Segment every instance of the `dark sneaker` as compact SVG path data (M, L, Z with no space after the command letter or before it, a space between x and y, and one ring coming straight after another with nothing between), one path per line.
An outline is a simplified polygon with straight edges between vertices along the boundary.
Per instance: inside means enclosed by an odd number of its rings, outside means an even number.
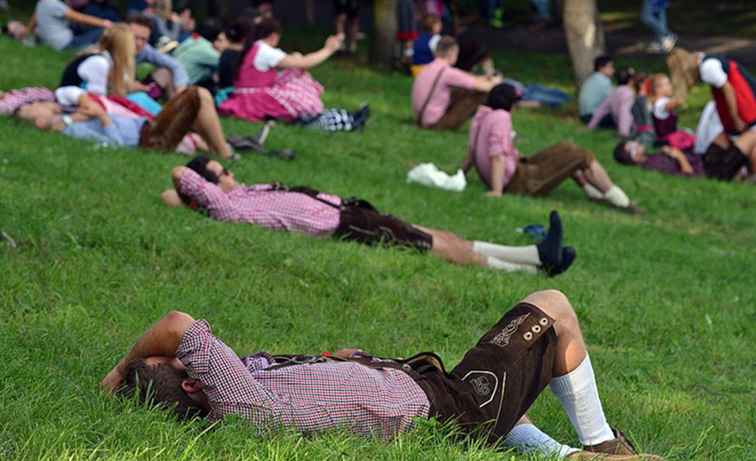
M553 269L549 275L553 277L562 273L566 271L571 266L574 261L576 257L576 251L574 247L568 246L562 248L562 256L561 265L558 267Z
M600 456L596 458L573 458L578 460L582 459L591 460L591 459L613 461L663 461L662 457L656 455L646 454L639 454L634 446L619 429L612 428L615 438L611 440L595 445L583 447L583 452L574 453L589 453Z

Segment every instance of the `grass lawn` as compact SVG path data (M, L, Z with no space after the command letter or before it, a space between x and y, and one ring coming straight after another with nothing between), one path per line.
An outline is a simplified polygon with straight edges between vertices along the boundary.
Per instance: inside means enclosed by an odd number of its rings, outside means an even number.
M589 133L567 112L521 112L514 115L520 150L527 154L566 138L594 150L613 177L648 213L634 218L588 202L571 182L541 200L510 196L497 200L485 199L482 183L473 175L464 193L450 193L404 183L407 170L416 163L432 162L451 171L465 154L466 132L425 133L412 126L407 97L411 82L405 76L378 73L338 59L315 70L315 76L325 84L327 105L353 107L368 100L374 115L364 133L334 135L278 125L269 142L272 148L294 147L300 156L293 162L250 156L230 166L247 183L277 180L367 198L380 207L416 223L453 230L469 238L529 244L514 228L531 223L544 223L551 208L562 212L568 243L578 248L578 260L569 272L555 279L449 265L429 257L215 222L187 210L166 210L157 195L170 185L169 169L187 159L174 155L104 148L39 131L14 120L0 119L0 230L16 242L0 241L0 459L162 459L501 459L525 459L476 445L460 446L429 422L387 444L336 432L312 439L286 433L261 438L238 419L210 429L203 423L179 424L163 413L104 398L96 385L144 329L170 308L210 320L216 334L239 352L317 352L355 345L378 354L407 356L422 350L436 350L451 366L514 302L536 289L559 288L571 298L585 330L608 418L646 449L679 460L743 460L756 458L754 445L756 393L754 352L756 224L753 186L666 177L617 165L610 156L615 140L610 133ZM67 57L43 48L29 49L0 38L0 90L29 85L55 86ZM517 79L569 88L571 76L564 57L509 53L498 60ZM575 445L578 441L556 401L547 391L530 412L536 423L559 440ZM707 93L699 88L682 120L691 127ZM287 42L291 49L311 50L323 39L309 35ZM253 133L258 127L225 119L227 133Z

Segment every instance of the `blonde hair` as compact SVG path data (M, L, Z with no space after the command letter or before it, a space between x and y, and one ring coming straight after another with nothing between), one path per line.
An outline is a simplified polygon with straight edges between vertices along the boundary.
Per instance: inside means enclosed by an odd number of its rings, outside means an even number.
M685 102L689 91L694 85L700 81L700 75L698 65L698 60L695 54L681 48L674 48L667 57L667 65L669 69L675 98Z
M127 24L116 24L111 28L105 30L99 42L99 48L103 51L109 51L113 63L108 76L108 93L117 96L125 97L128 91L128 85L135 80L135 60L136 48L134 36Z

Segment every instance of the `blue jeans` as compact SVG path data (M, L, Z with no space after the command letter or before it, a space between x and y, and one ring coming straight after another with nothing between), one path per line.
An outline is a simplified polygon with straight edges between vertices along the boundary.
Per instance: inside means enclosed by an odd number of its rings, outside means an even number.
M551 0L530 0L530 1L536 12L536 15L539 19L547 21L551 19L551 11L550 13L551 5Z
M86 47L95 43L98 41L104 30L100 28L93 28L74 36L73 38L66 47L66 49L77 49Z
M641 21L651 29L655 34L659 42L670 34L667 23L667 12L666 14L667 5L667 1L651 0L644 0L644 1L641 13Z
M537 101L547 106L554 108L561 106L569 100L570 96L566 93L558 89L546 87L540 85L532 84L526 86L522 98L524 100L528 100Z

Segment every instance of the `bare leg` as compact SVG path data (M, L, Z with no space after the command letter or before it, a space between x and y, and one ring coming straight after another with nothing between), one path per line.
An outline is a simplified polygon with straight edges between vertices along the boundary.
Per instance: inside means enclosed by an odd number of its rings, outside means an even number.
M199 93L201 104L193 128L207 143L211 151L218 154L222 157L228 159L231 155L230 149L226 143L222 128L214 104L213 99L209 92L203 88L199 88Z
M554 326L557 337L557 349L553 371L554 376L562 376L576 369L587 356L587 351L577 317L567 297L558 290L545 290L530 294L523 301L536 306L555 320Z
M597 188L600 192L605 193L614 185L608 175L606 171L600 163L594 160L587 169L582 171L583 177L592 185Z

